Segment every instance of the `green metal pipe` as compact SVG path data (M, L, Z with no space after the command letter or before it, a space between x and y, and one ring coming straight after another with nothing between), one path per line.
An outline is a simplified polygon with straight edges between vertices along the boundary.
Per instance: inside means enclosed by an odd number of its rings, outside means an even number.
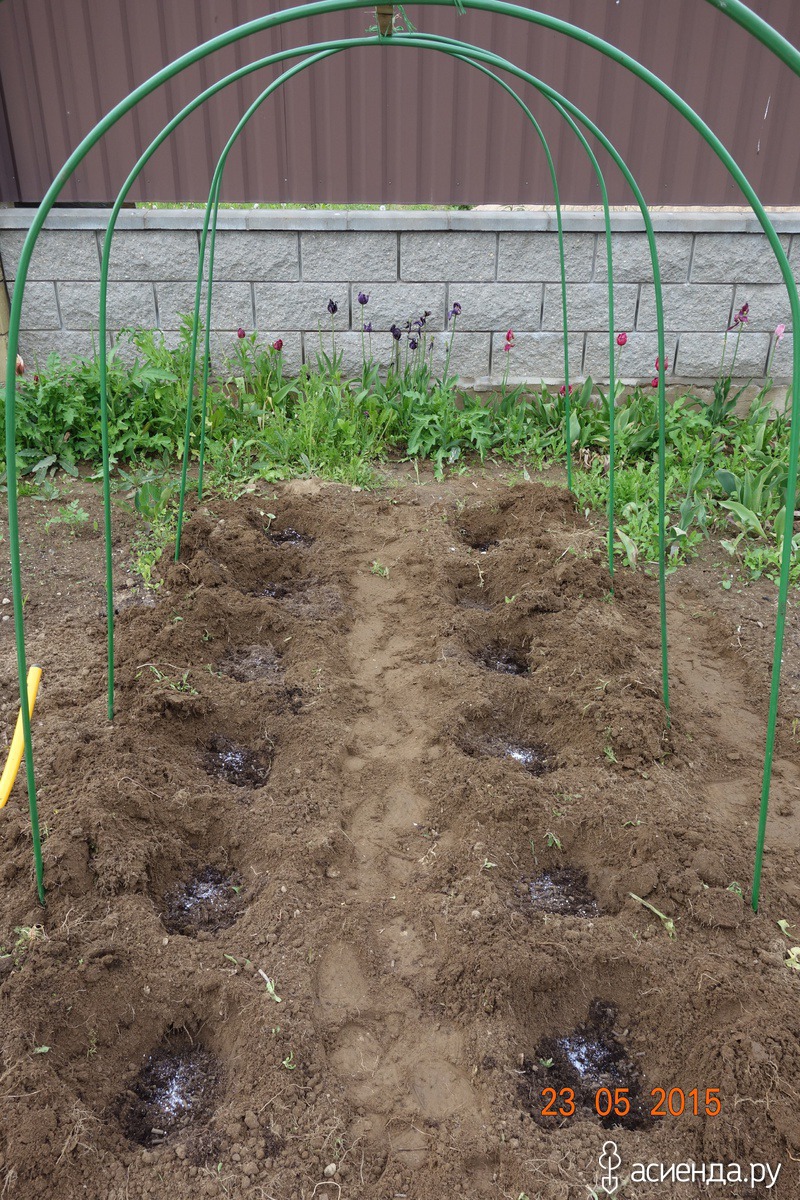
M35 858L37 837L36 802L30 724L25 702L26 675L17 504L17 477L15 451L16 385L15 366L23 292L34 244L48 214L70 174L101 137L140 100L187 67L216 51L256 32L296 20L360 7L360 0L320 0L257 19L202 44L158 72L112 109L78 146L57 175L37 211L22 249L10 316L7 355L6 406L6 434L10 551L20 694ZM515 17L562 33L597 50L622 65L668 100L695 128L723 162L747 198L773 249L787 287L794 327L800 327L800 302L789 265L775 230L752 186L719 139L680 96L635 60L602 39L557 18L498 0L464 0L464 7ZM757 909L774 744L791 554L791 525L788 521L784 534L773 669L752 902ZM800 52L738 0L705 0L741 25L800 75ZM800 419L797 415L800 386L800 339L795 339L793 359L793 397L787 496L794 504L800 446ZM420 3L440 5L448 0L416 0ZM659 379L663 384L663 356L661 352Z
M554 193L559 251L565 372L565 434L567 461L568 488L572 491L572 474L569 401L570 383L568 338L568 317L562 211L555 167L548 143L535 117L513 89L485 66L473 61L468 55L454 54L456 58L478 69L501 86L520 106L532 124L545 153ZM208 204L213 206L211 227L204 362L204 375L201 402L201 431L198 478L198 497L202 496L210 334L211 296L213 281L213 258L222 175L221 170L215 188L212 182ZM610 219L606 184L597 159L579 129L557 104L557 109L570 125L583 146L597 177L603 198L608 262L609 319L611 332L610 374L612 395L614 391L613 318L614 311ZM274 83L264 91L239 124L222 154L223 164L231 147L259 106L275 89ZM609 545L610 549L610 571L613 577L613 484L614 471L613 426L610 432L610 474L611 488ZM201 258L199 270L199 280L204 270ZM188 454L188 442L184 441L184 455ZM193 325L198 327L199 307ZM179 508L182 512L183 491L179 500ZM179 552L179 540L176 544L176 558ZM449 39L441 39L445 45Z

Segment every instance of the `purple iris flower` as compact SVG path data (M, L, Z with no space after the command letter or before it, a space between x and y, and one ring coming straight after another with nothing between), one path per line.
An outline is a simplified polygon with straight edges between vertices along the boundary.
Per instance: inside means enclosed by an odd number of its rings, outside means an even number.
M395 323L390 327L390 331L393 337L397 341L399 341L402 335L402 331Z
M330 299L328 303L327 308L329 314L334 315L338 312L338 306L334 300Z
M363 292L359 292L357 298L358 302L361 306L365 306L369 301L369 295Z
M363 325L363 333L371 334L373 330L372 323L368 322Z

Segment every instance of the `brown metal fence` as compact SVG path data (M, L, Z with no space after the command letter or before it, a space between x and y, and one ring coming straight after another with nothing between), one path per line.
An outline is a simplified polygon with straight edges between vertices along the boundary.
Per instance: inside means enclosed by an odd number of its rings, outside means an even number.
M229 158L222 195L229 202L541 203L553 199L541 152L522 113L506 94L471 68L430 52L370 48L345 52L292 80L264 105ZM70 152L106 111L166 63L215 34L284 6L277 0L5 0L0 5L0 202L37 202ZM666 79L705 119L731 149L767 205L799 204L800 81L734 24L701 0L541 0L537 9L574 21L621 47ZM565 37L505 17L410 5L406 11L420 30L454 36L504 55L565 93L608 132L632 167L651 205L737 205L741 196L710 151L658 96L624 70ZM284 47L364 32L375 20L368 8L284 26L220 52L159 90L119 123L85 161L62 194L62 202L107 203L114 198L134 160L170 117L202 88L245 62ZM273 75L263 72L228 89L188 120L151 161L130 199L185 202L205 199L213 166L238 116ZM598 188L575 139L535 96L530 103L551 141L565 203L597 204ZM800 4L795 0L754 0L752 7L796 44L800 43ZM610 169L611 203L631 203L630 195Z

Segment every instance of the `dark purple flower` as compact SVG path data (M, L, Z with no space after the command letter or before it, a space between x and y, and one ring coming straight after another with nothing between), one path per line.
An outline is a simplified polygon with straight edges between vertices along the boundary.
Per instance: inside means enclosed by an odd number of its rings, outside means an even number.
M371 334L373 330L372 322L366 322L363 327L363 333Z
M338 306L334 300L330 299L327 306L327 310L331 316L335 315L338 311Z
M397 341L399 341L402 335L402 331L395 323L390 327L390 331L393 337Z
M244 339L246 335L245 329L241 327L237 331L237 335L239 339Z
M361 306L365 306L369 301L369 295L363 292L359 292L357 298L358 302Z
M746 302L738 311L735 316L732 325L728 327L728 332L729 332L739 326L748 323L749 319L749 303Z
M454 302L452 307L448 315L448 320L449 320L460 315L462 310L460 303Z
M409 341L409 348L413 351L417 349L419 343L418 343L417 339L412 337Z

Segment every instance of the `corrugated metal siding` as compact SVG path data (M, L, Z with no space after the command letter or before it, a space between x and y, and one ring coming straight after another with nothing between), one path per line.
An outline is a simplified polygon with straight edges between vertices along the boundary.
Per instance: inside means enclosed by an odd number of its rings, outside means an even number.
M346 52L303 73L268 100L228 159L223 195L225 201L274 202L547 203L553 199L544 160L530 127L512 99L473 69L431 52L370 48ZM274 0L5 0L0 5L0 201L37 202L73 148L109 109L154 72L200 42L282 6ZM736 26L700 0L543 0L538 10L563 16L621 47L667 80L722 137L768 205L800 204L800 81ZM663 100L617 65L568 38L492 14L408 5L408 14L421 31L448 34L501 53L563 92L604 128L631 165L651 205L737 205L742 199L713 155ZM374 20L371 8L292 23L237 44L196 65L149 97L92 151L62 193L62 202L110 202L142 150L176 111L207 85L242 64L286 46L363 33ZM157 154L130 195L136 200L191 201L204 200L215 161L241 112L276 73L277 69L237 83L192 116ZM574 137L541 99L525 88L525 96L551 141L565 203L598 203L598 187ZM795 0L763 0L751 6L796 44L800 44L800 4ZM608 178L612 203L632 202L613 169Z

